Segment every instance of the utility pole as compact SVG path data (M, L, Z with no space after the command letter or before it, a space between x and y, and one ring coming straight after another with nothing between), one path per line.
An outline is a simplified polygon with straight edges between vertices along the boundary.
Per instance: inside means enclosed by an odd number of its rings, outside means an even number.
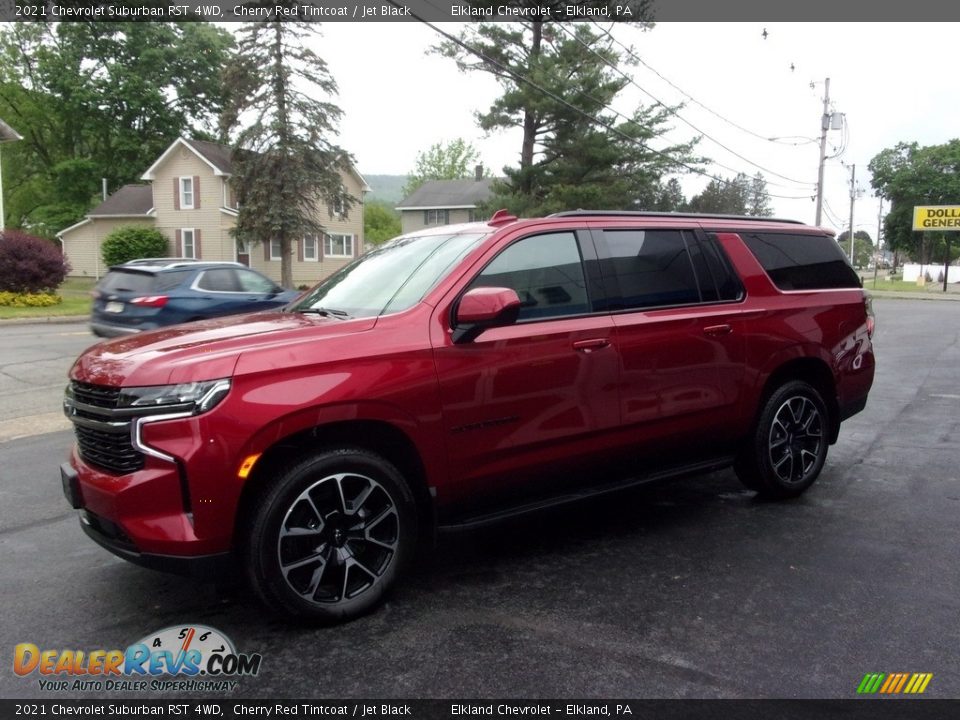
M849 252L851 266L855 266L854 259L854 207L856 195L855 174L855 163L851 167L850 194L850 233L849 242L850 254Z
M830 78L826 78L823 102L823 112L821 120L821 131L817 189L815 226L821 226L823 195L824 168L826 153L826 142L827 132L830 126L829 97Z
M874 253L874 273L873 286L876 290L876 286L879 264L879 257L882 257L881 233L882 225L882 219L883 197L879 196L880 201L878 209L877 247Z

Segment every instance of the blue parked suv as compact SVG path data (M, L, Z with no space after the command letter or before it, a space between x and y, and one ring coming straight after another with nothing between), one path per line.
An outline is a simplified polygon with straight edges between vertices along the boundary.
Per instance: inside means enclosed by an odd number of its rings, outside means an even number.
M282 306L299 296L299 292L284 289L262 274L238 263L226 262L208 262L177 258L153 258L132 261L111 268L95 288L90 328L94 334L103 337L113 337L206 318L268 310Z

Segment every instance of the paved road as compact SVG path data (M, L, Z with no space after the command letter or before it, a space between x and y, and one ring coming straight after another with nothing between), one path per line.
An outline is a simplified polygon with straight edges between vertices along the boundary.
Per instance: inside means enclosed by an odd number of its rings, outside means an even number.
M927 697L960 697L960 564L956 558L960 537L960 308L958 304L879 300L877 307L879 375L867 410L845 425L819 482L800 500L784 503L757 503L728 471L626 494L447 540L375 614L329 630L293 628L271 619L244 592L154 573L120 562L85 539L59 493L55 467L72 440L66 431L0 444L0 634L3 654L19 641L50 648L122 648L152 631L174 624L200 622L222 629L242 651L263 653L262 674L242 681L236 697L803 697L849 698L866 672L933 672ZM9 654L0 664L0 697L42 696L36 680L13 677Z
M0 326L0 441L8 440L70 427L62 414L61 405L67 372L78 354L98 340L87 328L85 323L53 324L38 323L34 324L7 324Z

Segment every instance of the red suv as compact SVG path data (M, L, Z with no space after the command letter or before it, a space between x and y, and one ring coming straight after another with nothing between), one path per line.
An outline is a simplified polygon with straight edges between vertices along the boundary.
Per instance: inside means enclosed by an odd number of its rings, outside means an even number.
M732 465L746 486L769 497L798 496L816 480L842 421L864 408L874 375L870 303L834 238L823 230L788 221L736 217L579 211L520 221L501 210L489 222L427 228L396 239L365 255L279 311L192 323L101 343L85 352L72 367L64 404L78 443L61 469L63 488L89 536L115 554L148 567L205 574L233 558L266 603L286 615L325 622L354 617L373 606L411 560L418 541L447 526L475 525L624 486Z

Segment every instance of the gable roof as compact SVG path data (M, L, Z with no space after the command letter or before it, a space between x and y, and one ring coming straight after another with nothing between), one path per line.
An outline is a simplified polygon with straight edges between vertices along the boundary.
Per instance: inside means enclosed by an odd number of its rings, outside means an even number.
M226 175L232 174L231 147L217 143L189 139L185 139L184 142L217 170Z
M212 143L177 138L145 172L140 179L153 181L156 169L165 162L178 146L186 148L193 153L212 169L215 176L226 176L232 174L210 159L207 154L211 155L215 158L221 159L220 155L210 148L206 148L208 154L201 152L200 146L209 146L223 148L226 152L226 159L229 163L229 148Z
M213 170L215 176L230 176L234 172L231 158L232 150L229 145L192 139L178 138L167 149L147 170L140 178L144 180L153 180L156 168L161 165L177 146L183 146L192 152ZM351 162L349 168L359 181L363 192L369 192L371 188Z
M426 182L404 199L395 208L399 210L441 209L452 208L475 208L479 204L488 200L492 195L492 184L496 178L483 178L479 180L473 178L452 180L432 180Z
M88 217L146 216L153 207L152 186L146 185L129 184L120 188L99 205L88 213Z

